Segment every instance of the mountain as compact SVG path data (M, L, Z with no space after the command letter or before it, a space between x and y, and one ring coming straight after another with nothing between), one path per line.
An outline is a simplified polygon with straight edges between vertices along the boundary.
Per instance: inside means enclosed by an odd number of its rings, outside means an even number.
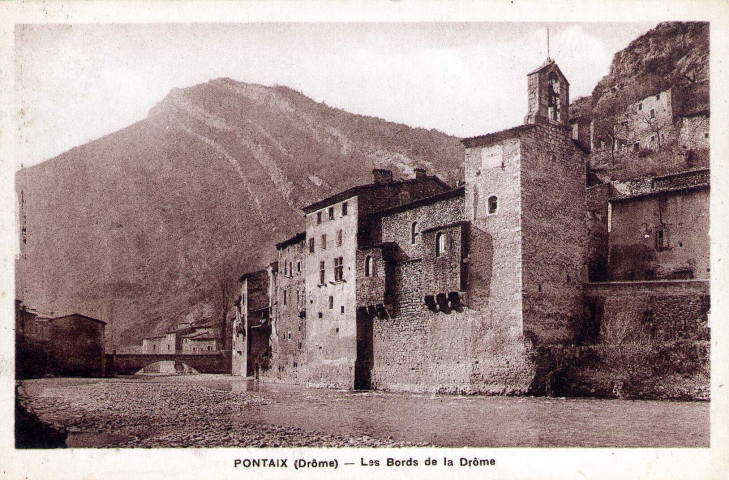
M140 122L17 173L16 185L26 232L21 258L16 262L17 296L43 312L59 314L77 311L109 322L108 343L119 346L140 344L143 337L161 332L184 320L203 322L226 315L237 293L237 279L241 274L264 266L275 257L274 245L303 229L302 207L318 199L369 180L374 167L392 168L396 175L411 177L414 167L424 167L453 185L461 175L462 147L458 139L433 130L417 129L375 118L356 115L318 103L289 88L254 85L223 78L189 88L173 90Z

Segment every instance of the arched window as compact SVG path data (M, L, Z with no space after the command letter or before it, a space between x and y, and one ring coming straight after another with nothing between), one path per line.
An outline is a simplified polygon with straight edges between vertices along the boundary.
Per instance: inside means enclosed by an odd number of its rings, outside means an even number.
M411 226L411 244L415 244L417 243L418 231L418 224L417 222L413 222Z
M435 238L436 243L435 248L436 246L436 257L439 257L443 255L446 251L446 241L445 234L441 232L436 235L436 240Z
M488 214L491 215L496 214L498 210L498 200L497 196L493 195L488 198Z
M560 90L558 75L555 72L551 72L548 77L548 102L549 118L556 121L560 120L559 102Z
M365 277L369 277L373 275L374 265L374 260L372 256L367 256L365 260Z

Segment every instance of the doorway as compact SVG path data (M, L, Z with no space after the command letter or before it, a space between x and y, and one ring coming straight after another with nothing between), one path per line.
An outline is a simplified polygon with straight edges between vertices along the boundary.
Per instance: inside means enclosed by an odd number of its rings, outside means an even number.
M354 386L355 390L367 390L371 389L371 372L373 364L373 317L357 312L357 337Z

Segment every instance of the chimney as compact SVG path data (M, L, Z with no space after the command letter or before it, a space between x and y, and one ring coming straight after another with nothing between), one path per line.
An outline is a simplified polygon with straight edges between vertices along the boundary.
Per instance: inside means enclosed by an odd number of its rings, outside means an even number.
M414 169L415 175L415 179L422 179L426 177L426 169L421 167L420 167Z
M375 184L384 184L393 182L393 174L391 170L385 169L373 169L372 174L373 172L373 180Z

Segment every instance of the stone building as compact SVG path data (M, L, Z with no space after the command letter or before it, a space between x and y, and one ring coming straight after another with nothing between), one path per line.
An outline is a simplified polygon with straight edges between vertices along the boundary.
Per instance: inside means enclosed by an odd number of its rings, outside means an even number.
M51 320L52 356L52 372L58 376L103 376L105 372L105 322L91 317L76 313L69 315L55 318Z
M220 351L220 341L217 335L217 331L215 327L211 325L193 325L192 322L181 322L171 329L160 335L143 338L142 353L147 354L163 354L200 353L200 348L204 346L204 353L216 352ZM196 337L198 341L202 341L203 343L199 343L184 340ZM203 337L212 337L207 338L203 341ZM213 348L208 349L209 345Z
M15 301L16 312L16 378L40 377L50 374L58 376L103 376L105 372L105 322L78 313L53 318L26 307L19 299Z
M278 259L270 268L243 276L234 341L240 360L234 374L251 374L251 362L260 368L260 379L339 388L482 393L522 393L533 391L540 369L537 350L595 340L600 324L619 314L618 305L631 292L606 280L673 282L638 286L630 320L661 317L654 332L672 331L690 324L708 310L706 283L683 284L698 279L708 279L708 170L695 170L682 174L587 186L587 164L595 132L592 118L569 119L569 83L555 62L550 59L528 75L528 108L524 125L464 140L464 183L453 188L419 168L413 179L395 180L389 170L375 169L373 183L353 188L305 207L305 231L277 244ZM646 107L648 118L675 126L670 90L630 107L634 117ZM648 130L637 129L623 140L643 142ZM685 299L687 307L674 314L665 313ZM695 134L684 142L695 145Z

